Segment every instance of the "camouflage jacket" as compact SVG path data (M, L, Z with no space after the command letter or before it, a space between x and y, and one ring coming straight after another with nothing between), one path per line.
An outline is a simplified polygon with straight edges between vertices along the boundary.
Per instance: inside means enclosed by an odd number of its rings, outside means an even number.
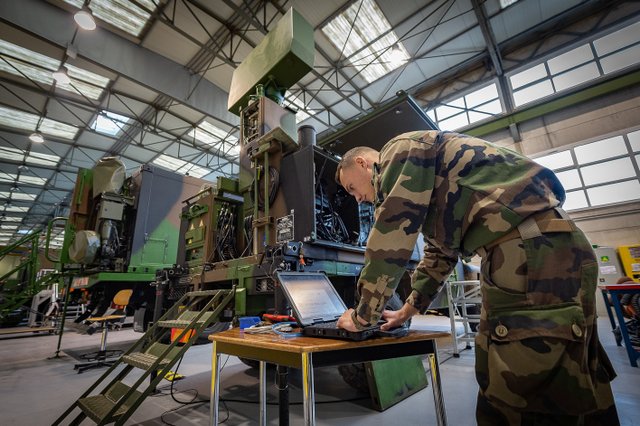
M412 277L412 293L406 302L423 311L451 272L459 256L471 256L478 249L506 234L531 214L561 205L565 197L564 190L553 172L515 152L476 138L450 132L420 131L402 134L388 142L381 151L379 164L374 168L373 181L375 192L375 223L368 239L365 257L365 264L358 282L360 301L356 309L357 315L370 323L378 322L386 301L392 294L405 270L418 236L422 231L426 242L424 256Z

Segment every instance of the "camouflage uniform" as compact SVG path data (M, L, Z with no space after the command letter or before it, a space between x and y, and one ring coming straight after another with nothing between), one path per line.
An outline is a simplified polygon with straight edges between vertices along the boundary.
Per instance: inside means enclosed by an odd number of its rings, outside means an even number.
M476 342L476 375L480 388L476 418L480 424L554 424L547 416L567 425L587 413L607 413L607 424L616 424L617 417L609 382L616 376L598 340L595 319L596 258L587 239L569 220L559 221L570 226L570 231L531 234L523 228L544 213L549 220L562 215L555 210L564 201L565 193L555 175L549 170L514 152L475 138L450 132L425 131L402 134L384 145L373 174L376 222L368 239L365 264L357 287L361 297L356 314L370 323L375 323L403 273L419 233L423 232L426 242L424 256L412 277L412 293L406 302L424 312L461 255L467 257L478 253L482 258L481 282L483 306Z

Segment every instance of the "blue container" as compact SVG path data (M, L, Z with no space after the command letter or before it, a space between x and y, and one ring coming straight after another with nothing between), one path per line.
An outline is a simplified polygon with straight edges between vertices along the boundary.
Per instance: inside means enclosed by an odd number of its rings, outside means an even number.
M240 329L244 329L252 326L260 322L261 321L259 317L255 316L250 316L252 317L240 317L239 319L239 323Z

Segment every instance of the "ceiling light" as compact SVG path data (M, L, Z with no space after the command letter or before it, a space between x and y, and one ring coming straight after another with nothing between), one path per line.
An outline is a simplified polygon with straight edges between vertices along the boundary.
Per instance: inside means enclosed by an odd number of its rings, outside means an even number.
M57 83L63 85L67 85L71 82L70 78L67 73L67 68L63 65L61 65L58 70L52 73L53 78L55 79Z
M96 24L90 9L85 5L79 11L74 14L74 19L80 28L90 31L96 29Z
M402 50L398 44L396 44L391 48L389 58L391 62L394 67L397 67L407 62L407 57L406 53Z
M29 137L30 140L35 143L42 143L44 142L44 138L42 134L38 131L32 133Z

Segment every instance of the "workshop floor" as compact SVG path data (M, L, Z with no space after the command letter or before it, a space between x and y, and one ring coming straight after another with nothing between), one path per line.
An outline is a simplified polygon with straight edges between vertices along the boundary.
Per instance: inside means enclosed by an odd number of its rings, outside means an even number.
M100 335L81 335L69 329L62 339L62 352L60 358L51 358L55 353L59 336L28 334L13 338L3 337L0 341L0 409L3 425L28 426L50 425L81 394L103 373L104 369L96 369L77 374L72 365L77 361L63 352L91 346L99 347ZM373 410L369 398L352 390L341 378L336 368L321 368L315 375L317 425L434 425L435 421L431 386L382 412ZM126 425L204 425L209 423L209 399L211 348L209 344L190 348L179 368L179 373L185 375L185 379L174 382L173 396L180 401L203 399L205 403L182 405L172 399L169 382L163 381L158 394L145 400ZM459 426L474 425L475 400L477 389L473 373L474 349L460 351L460 357L453 357L450 339L439 341L440 368L449 425ZM226 402L220 406L220 417L226 425L257 425L259 420L257 371L248 367L236 358L222 356L223 367L221 378L221 394L224 399L249 401L253 402ZM616 346L607 318L599 318L600 337L619 375L612 385L623 426L640 426L640 368L631 368L624 348ZM295 425L303 424L303 417L299 374L294 370L290 375L290 424ZM414 321L413 328L450 331L447 317L419 316ZM109 333L109 344L136 340L141 335L130 329ZM268 410L269 424L278 425L278 406L269 404ZM271 400L276 401L277 391L272 380L268 390ZM83 424L94 424L86 420Z

